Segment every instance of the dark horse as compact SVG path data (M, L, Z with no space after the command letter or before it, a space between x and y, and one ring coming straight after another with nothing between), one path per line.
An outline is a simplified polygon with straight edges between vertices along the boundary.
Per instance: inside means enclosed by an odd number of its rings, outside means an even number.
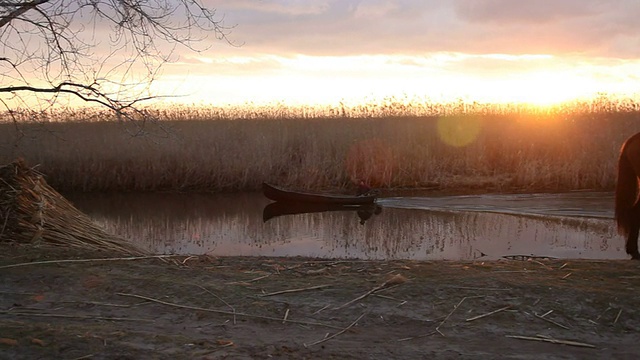
M638 251L638 237L640 230L640 210L639 191L640 169L640 133L632 136L624 142L621 148L618 164L618 173L615 194L615 219L617 223L619 233L626 237L626 252L631 255L633 259L640 260L640 254Z

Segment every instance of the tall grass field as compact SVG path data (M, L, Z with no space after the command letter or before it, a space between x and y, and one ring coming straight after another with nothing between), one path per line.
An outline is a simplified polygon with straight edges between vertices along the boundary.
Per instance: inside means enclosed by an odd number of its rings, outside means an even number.
M107 113L83 110L67 110L50 113L17 112L3 117L0 126L0 164L8 163L19 157L43 173L50 185L61 191L202 191L220 192L257 190L264 181L288 187L318 190L331 189L349 191L360 178L378 188L439 188L445 190L480 190L489 192L528 191L610 190L615 186L617 156L623 140L640 131L640 111L635 103L614 103L601 101L547 109L519 106L495 106L472 104L413 106L392 103L365 107L337 107L328 109L298 108L217 109L180 107L154 110L157 121L135 122L112 121Z

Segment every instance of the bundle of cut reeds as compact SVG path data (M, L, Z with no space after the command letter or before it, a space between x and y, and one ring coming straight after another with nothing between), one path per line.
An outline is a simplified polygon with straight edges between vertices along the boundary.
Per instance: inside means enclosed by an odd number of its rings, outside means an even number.
M76 208L60 194L46 183L42 174L34 169L27 166L23 160L19 159L11 163L0 167L0 242L11 242L37 244L47 244L97 250L104 250L130 254L143 254L142 250L125 240L106 232L86 215Z

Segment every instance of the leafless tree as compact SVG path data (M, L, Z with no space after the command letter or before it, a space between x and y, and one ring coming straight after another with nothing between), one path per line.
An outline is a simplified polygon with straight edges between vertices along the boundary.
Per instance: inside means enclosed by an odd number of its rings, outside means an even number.
M212 44L211 39L227 41L230 28L224 26L222 17L216 15L215 10L206 8L199 0L0 0L0 102L10 114L17 107L29 107L33 99L46 106L59 102L61 98L73 98L105 107L115 112L119 117L132 118L144 117L144 111L140 106L143 101L160 96L150 92L149 87L157 77L163 64L176 60L176 50L181 47L197 52L205 50Z

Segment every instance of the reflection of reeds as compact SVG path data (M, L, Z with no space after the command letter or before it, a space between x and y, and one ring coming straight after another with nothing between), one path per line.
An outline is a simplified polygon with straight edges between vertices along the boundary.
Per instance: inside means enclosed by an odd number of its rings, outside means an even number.
M357 111L353 108L337 112L340 117L304 118L316 114L283 112L257 113L253 116L238 112L227 114L199 109L180 108L158 112L163 121L143 125L101 121L77 121L42 123L25 122L20 124L0 123L0 163L7 163L20 156L47 176L48 183L58 190L107 191L207 190L212 191L256 190L266 181L290 187L313 189L348 188L360 177L377 187L419 187L436 185L447 189L476 188L499 190L530 190L612 189L615 181L615 167L618 149L625 138L640 130L637 113L620 104L611 111L605 104L599 104L596 113L586 106L577 110L535 111L483 109L464 107L457 115L439 116L394 116L400 114L421 112L392 104L382 108ZM83 114L69 113L68 119L77 120ZM387 117L363 118L367 114L391 115ZM453 108L439 113L456 114Z
M606 218L568 217L469 211L447 211L393 208L387 207L378 215L374 215L363 227L355 211L338 211L280 216L263 224L261 203L266 203L260 195L235 197L236 201L246 204L244 209L227 206L234 198L223 199L221 194L205 195L201 201L183 200L180 195L168 196L150 195L145 203L141 202L142 197L127 199L123 194L117 204L124 206L119 213L114 206L113 211L90 213L94 219L110 231L153 253L211 254L218 256L296 256L330 258L448 260L496 259L510 255L577 257L610 259L625 258L612 220ZM189 213L179 204L192 203ZM210 211L217 205L222 210L215 214ZM161 202L152 202L154 197ZM92 204L101 209L101 204Z

